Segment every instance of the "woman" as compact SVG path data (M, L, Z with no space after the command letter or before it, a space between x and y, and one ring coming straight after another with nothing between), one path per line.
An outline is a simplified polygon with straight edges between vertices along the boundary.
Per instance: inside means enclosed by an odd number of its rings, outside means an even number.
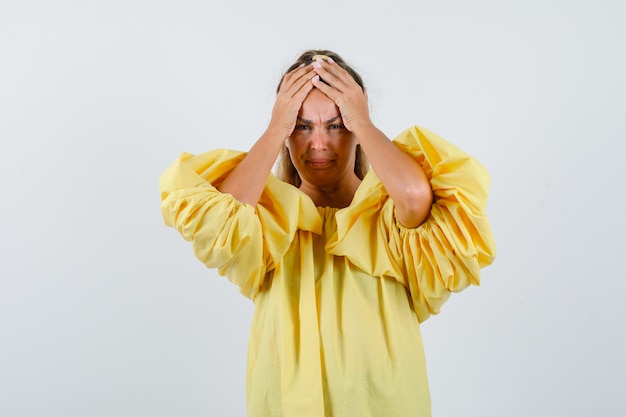
M161 176L162 211L166 224L174 227L191 243L198 258L233 281L255 304L248 354L247 375L248 415L252 417L430 416L430 400L419 323L438 311L451 292L479 282L480 268L492 262L495 250L485 211L489 176L479 163L433 133L418 127L408 129L392 142L370 121L366 91L359 75L332 51L313 50L304 52L281 79L269 126L247 154L222 149L195 156L184 154ZM279 179L270 172L279 154Z

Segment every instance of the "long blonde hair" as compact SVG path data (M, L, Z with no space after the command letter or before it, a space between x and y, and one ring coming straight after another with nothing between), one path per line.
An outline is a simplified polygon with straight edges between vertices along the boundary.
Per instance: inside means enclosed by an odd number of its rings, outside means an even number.
M297 68L302 64L310 64L314 55L324 55L333 59L337 64L348 72L364 91L364 84L359 74L343 60L341 56L329 50L307 50L301 54L282 76L277 88L277 92L279 91L283 81L284 75ZM291 160L287 147L283 144L282 148L280 152L276 168L276 174L278 178L297 187L301 185L302 181L296 169ZM360 145L357 144L354 171L358 178L362 180L365 176L369 169L369 165L367 158Z

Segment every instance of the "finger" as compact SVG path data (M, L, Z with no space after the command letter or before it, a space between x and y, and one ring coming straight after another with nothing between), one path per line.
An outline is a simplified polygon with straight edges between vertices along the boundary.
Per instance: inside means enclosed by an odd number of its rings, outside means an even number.
M338 65L321 61L315 61L312 65L316 73L326 82L340 91L345 91L350 88L358 85L347 71Z
M325 78L323 81L320 76L321 75L316 75L311 81L312 85L317 88L326 95L337 104L338 100L341 95L341 92L332 86L327 84Z
M308 93L315 86L311 83L311 79L315 76L315 71L309 71L300 77L299 79L295 80L287 91L288 96L301 102L302 102Z
M282 93L286 98L290 99L295 99L299 96L307 93L314 87L311 82L311 78L315 76L315 73L310 73L294 81L287 86ZM302 96L302 101L304 98Z
M296 91L300 88L302 84L307 82L315 75L313 66L308 65L299 67L288 73L284 76L279 92L282 91L290 91L288 90ZM295 85L295 90L292 89Z
M298 83L299 87L294 92L292 96L294 100L297 100L301 105L304 100L308 94L315 86L311 81L313 77L315 77L314 73L304 77Z

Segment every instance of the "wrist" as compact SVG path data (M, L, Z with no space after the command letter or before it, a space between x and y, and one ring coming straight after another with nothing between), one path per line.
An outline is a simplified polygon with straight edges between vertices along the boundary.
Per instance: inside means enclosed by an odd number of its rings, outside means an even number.
M281 144L290 137L293 131L294 127L281 126L280 124L271 122L270 123L264 133L264 136L281 143Z
M369 120L352 124L350 130L355 136L360 143L360 138L367 138L380 133L380 130Z

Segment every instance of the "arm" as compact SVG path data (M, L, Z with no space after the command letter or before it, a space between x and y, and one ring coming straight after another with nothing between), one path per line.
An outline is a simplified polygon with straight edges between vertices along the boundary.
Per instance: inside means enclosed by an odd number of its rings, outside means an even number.
M371 123L355 128L354 132L376 174L394 202L398 219L403 226L410 228L417 227L425 221L429 214L433 198L431 185L422 168L415 159L403 152L390 141L380 130Z
M370 118L367 97L361 88L344 69L332 62L318 62L314 63L315 71L326 83L320 81L317 77L313 79L313 84L333 100L340 110L345 127L353 133L367 156L372 167L394 203L398 219L404 227L413 228L419 226L428 216L433 199L432 190L428 179L418 162L395 146L373 123Z
M310 81L315 74L312 65L300 67L285 75L272 112L272 116L268 127L264 133L255 143L241 162L222 183L219 190L224 193L229 193L241 202L256 206L275 161L284 142L293 132L299 110L309 91L314 87Z

